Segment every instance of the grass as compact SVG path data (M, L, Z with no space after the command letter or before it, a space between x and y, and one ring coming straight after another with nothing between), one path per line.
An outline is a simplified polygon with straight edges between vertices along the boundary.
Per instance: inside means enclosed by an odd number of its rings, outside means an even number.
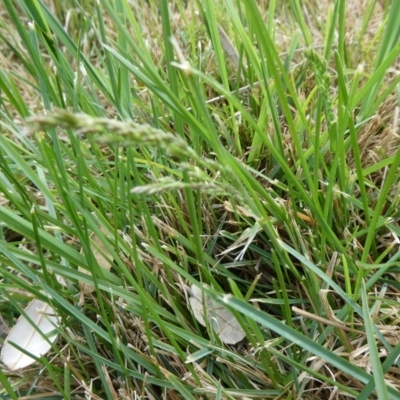
M0 42L3 67L0 72L0 229L0 312L6 324L12 326L32 297L48 303L59 317L58 338L50 351L29 368L19 371L0 370L0 394L5 398L51 398L248 399L400 399L398 306L399 284L399 190L400 160L398 127L400 30L398 24L400 2L367 1L363 10L344 0L329 2L222 1L170 2L110 0L90 1L5 0L1 6ZM221 309L229 309L247 336L237 344L225 344L219 338L212 315L202 327L191 309L187 286L195 285Z

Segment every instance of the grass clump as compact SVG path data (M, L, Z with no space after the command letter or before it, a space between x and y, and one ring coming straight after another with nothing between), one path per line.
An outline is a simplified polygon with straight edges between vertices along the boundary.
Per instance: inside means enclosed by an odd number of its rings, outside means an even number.
M0 242L0 309L5 324L12 325L32 297L48 303L59 317L58 340L31 368L16 372L1 369L2 395L12 398L38 396L60 398L174 398L347 399L400 399L398 368L400 350L397 311L399 256L399 212L398 65L399 55L398 2L367 2L365 13L344 1L299 4L256 1L193 2L115 1L4 1L0 9L4 17L0 29L4 67L0 72L1 127L0 144L1 237ZM219 332L220 312L228 322L235 317L245 338L236 344L222 342ZM196 318L192 292L203 293L196 298L205 315Z

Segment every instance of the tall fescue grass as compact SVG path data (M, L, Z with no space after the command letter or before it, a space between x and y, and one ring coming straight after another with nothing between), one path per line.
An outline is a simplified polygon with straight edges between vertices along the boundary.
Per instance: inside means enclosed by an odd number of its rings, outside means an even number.
M398 281L399 265L399 186L398 65L400 51L399 2L367 2L362 13L343 0L328 4L324 16L314 2L236 1L81 1L3 0L0 34L4 65L0 73L0 126L1 314L11 327L32 297L49 303L60 319L58 341L31 368L17 372L0 370L1 394L9 398L38 395L62 398L236 399L240 398L279 399L399 399ZM247 337L235 346L222 343L211 316L204 327L196 320L188 298L191 284L201 288L206 296L233 313ZM113 264L110 270L102 269L91 235L97 235L103 256ZM95 289L91 294L81 292L84 283Z

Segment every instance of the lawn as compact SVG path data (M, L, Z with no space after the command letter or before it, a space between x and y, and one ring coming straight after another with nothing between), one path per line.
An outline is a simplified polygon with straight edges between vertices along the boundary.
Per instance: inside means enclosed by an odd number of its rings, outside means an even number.
M399 326L400 190L400 1L230 0L4 0L0 5L0 330L1 338L0 399L51 399L400 399L400 330Z

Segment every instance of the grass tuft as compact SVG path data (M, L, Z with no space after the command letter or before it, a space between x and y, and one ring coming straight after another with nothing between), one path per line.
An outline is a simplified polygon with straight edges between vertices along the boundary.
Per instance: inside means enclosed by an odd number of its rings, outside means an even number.
M398 306L400 165L399 136L399 2L367 0L364 10L357 2L318 2L232 1L160 2L152 1L5 0L0 7L0 205L0 334L3 339L33 298L47 303L59 317L58 337L48 354L36 355L36 363L20 372L0 368L0 397L14 399L22 397L119 399L134 398L169 399L349 399L400 399ZM224 343L220 323L234 317L243 340Z

